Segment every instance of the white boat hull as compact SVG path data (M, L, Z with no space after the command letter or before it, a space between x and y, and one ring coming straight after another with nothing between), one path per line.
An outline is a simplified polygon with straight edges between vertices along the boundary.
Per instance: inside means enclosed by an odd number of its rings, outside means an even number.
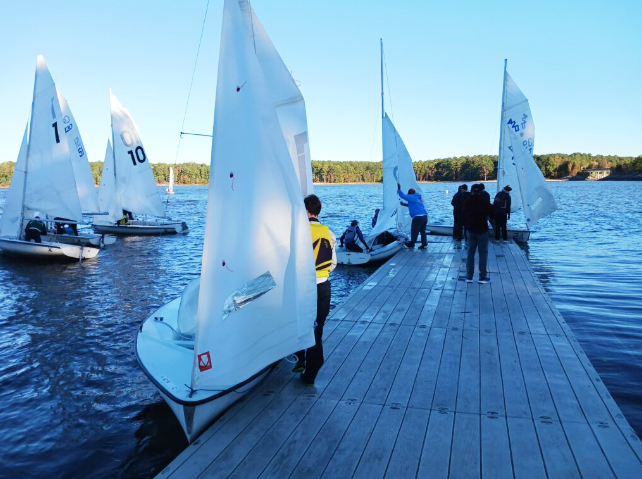
M97 233L134 236L159 235L187 234L190 230L185 222L140 221L135 220L126 225L106 225L94 223L92 226Z
M92 233L87 233L83 232L78 235L58 234L49 234L42 237L43 241L56 242L67 244L78 245L101 247L114 244L117 236Z
M507 234L509 238L519 243L527 243L530 238L530 230L512 229L507 229ZM432 224L428 224L426 228L428 232L435 235L452 236L453 234L453 226ZM492 236L494 235L494 230L491 228L488 233Z
M246 394L272 370L276 363L269 365L245 381L232 387L224 386L215 391L201 391L191 392L184 384L191 384L191 376L194 359L193 341L182 340L176 331L180 297L159 309L144 321L137 336L135 349L138 362L145 373L158 389L161 395L176 416L190 444L228 408Z
M82 260L95 258L101 251L97 248L79 245L73 245L55 242L46 242L38 243L8 238L0 238L0 250L5 254L34 258L53 259L65 259Z
M390 258L395 254L403 247L403 243L399 240L384 246L377 246L370 252L363 251L362 253L349 251L344 247L336 247L337 262L338 264L349 265L362 265L384 261Z

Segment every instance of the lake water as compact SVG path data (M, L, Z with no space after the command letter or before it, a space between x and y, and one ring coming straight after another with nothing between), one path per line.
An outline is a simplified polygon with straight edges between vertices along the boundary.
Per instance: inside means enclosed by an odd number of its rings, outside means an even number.
M188 221L191 233L186 236L119 239L116 244L103 251L97 261L66 264L23 263L0 255L0 477L100 477L147 478L159 472L187 445L177 421L138 366L132 349L140 322L156 308L179 295L186 284L199 274L207 191L205 187L178 187L168 206L168 215ZM641 183L615 182L571 182L550 184L561 209L536 226L526 252L538 276L633 427L642 436L642 277L642 196ZM358 219L367 232L374 207L381 203L381 185L316 186L315 191L325 203L321 217L339 236L350 220ZM458 184L422 184L432 221L451 222L450 200ZM373 272L374 268L338 268L333 275L333 307ZM4 204L7 190L0 190L0 208ZM521 219L517 213L510 223L519 227ZM495 184L487 185L492 194Z

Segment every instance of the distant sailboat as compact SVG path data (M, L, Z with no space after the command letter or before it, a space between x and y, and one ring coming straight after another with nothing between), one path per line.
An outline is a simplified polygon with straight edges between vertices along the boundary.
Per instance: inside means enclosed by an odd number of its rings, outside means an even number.
M174 412L190 442L200 435L211 422L261 380L279 360L314 344L313 327L316 315L316 277L309 225L297 176L270 89L271 78L263 71L255 44L247 0L225 0L217 81L212 150L203 258L200 278L189 283L180 297L162 307L143 322L136 339L136 355L142 368ZM252 234L248 234L247 224L252 225Z
M110 99L112 122L112 157L104 167L99 194L100 208L111 213L107 216L95 216L93 227L97 232L121 235L155 235L185 233L189 231L186 223L180 221L137 219L133 215L145 215L162 218L166 215L148 158L139 135L138 128L127 110L110 91ZM108 174L113 178L104 178ZM109 190L103 192L103 188ZM121 212L117 211L120 206Z
M174 171L172 167L170 167L169 172L169 179L168 188L166 189L166 193L170 195L171 195L175 194L174 189L174 181L175 183Z
M342 247L337 247L337 260L339 264L360 265L389 259L403 247L402 239L410 235L411 219L408 212L408 208L401 205L397 190L398 182L404 192L411 188L421 193L413 168L412 159L401 138L384 109L383 66L383 45L380 39L381 61L381 91L383 178L383 208L379 213L377 223L365 240L371 248L370 252L365 251L361 253L350 251Z
M530 228L541 218L554 212L557 208L555 200L540 169L533 158L534 138L535 129L528 101L507 71L505 59L500 130L500 140L497 171L497 193L507 185L511 185L511 213L523 208L527 229L508 228L507 232L509 237L518 242L525 243L530 239ZM428 230L435 234L452 235L452 226L433 224L428 224Z
M50 74L43 57L39 54L37 61L30 128L26 128L0 225L0 249L6 254L44 258L87 259L97 257L99 249L83 245L68 244L57 241L50 241L45 226L55 225L58 218L64 218L64 222L76 225L83 222L82 213L65 129L65 121L55 84ZM39 224L41 228L33 241L26 241L25 227L29 226Z

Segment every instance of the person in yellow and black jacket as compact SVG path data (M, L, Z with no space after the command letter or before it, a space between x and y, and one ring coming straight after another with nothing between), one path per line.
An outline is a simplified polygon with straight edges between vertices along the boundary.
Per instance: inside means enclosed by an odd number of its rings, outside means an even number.
M324 362L322 341L324 324L330 309L331 285L329 278L330 273L335 269L337 263L336 252L336 236L328 227L320 223L318 218L322 205L320 200L315 194L305 197L304 201L310 223L316 268L317 296L317 313L314 330L315 340L315 345L307 349L296 353L297 359L293 372L301 373L301 380L304 384L312 386L318 373Z

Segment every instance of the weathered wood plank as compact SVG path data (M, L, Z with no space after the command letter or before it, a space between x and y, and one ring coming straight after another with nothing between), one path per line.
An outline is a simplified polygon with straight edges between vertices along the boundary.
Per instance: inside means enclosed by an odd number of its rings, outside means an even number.
M426 410L412 409L407 409L405 416L386 471L385 477L390 479L409 478L415 477L418 468L421 452L429 418L430 412Z
M449 477L451 461L451 447L452 443L455 414L451 413L441 412L432 410L430 415L427 432L422 451L417 477L420 478L444 479Z
M538 440L532 419L512 418L508 418L508 422L509 436L513 461L513 469L515 478L520 479L543 479L547 478L546 470L543 461Z
M446 333L446 329L436 328L432 328L429 333L423 355L418 370L408 404L411 407L430 409L433 403L434 393L436 387L438 375Z
M454 432L452 441L451 464L450 476L458 478L476 478L480 477L481 471L481 447L480 416L476 414L458 413L455 416Z
M511 458L511 453L508 435L507 423L504 417L493 415L481 416L481 477L485 478L494 479L512 478L513 474Z
M459 380L459 369L461 360L462 330L448 330L446 334L433 403L433 408L449 411L454 411L456 407L457 391Z
M386 404L394 405L407 406L409 400L413 389L418 372L420 363L423 356L429 331L427 328L419 327L412 330L412 335L387 397Z

